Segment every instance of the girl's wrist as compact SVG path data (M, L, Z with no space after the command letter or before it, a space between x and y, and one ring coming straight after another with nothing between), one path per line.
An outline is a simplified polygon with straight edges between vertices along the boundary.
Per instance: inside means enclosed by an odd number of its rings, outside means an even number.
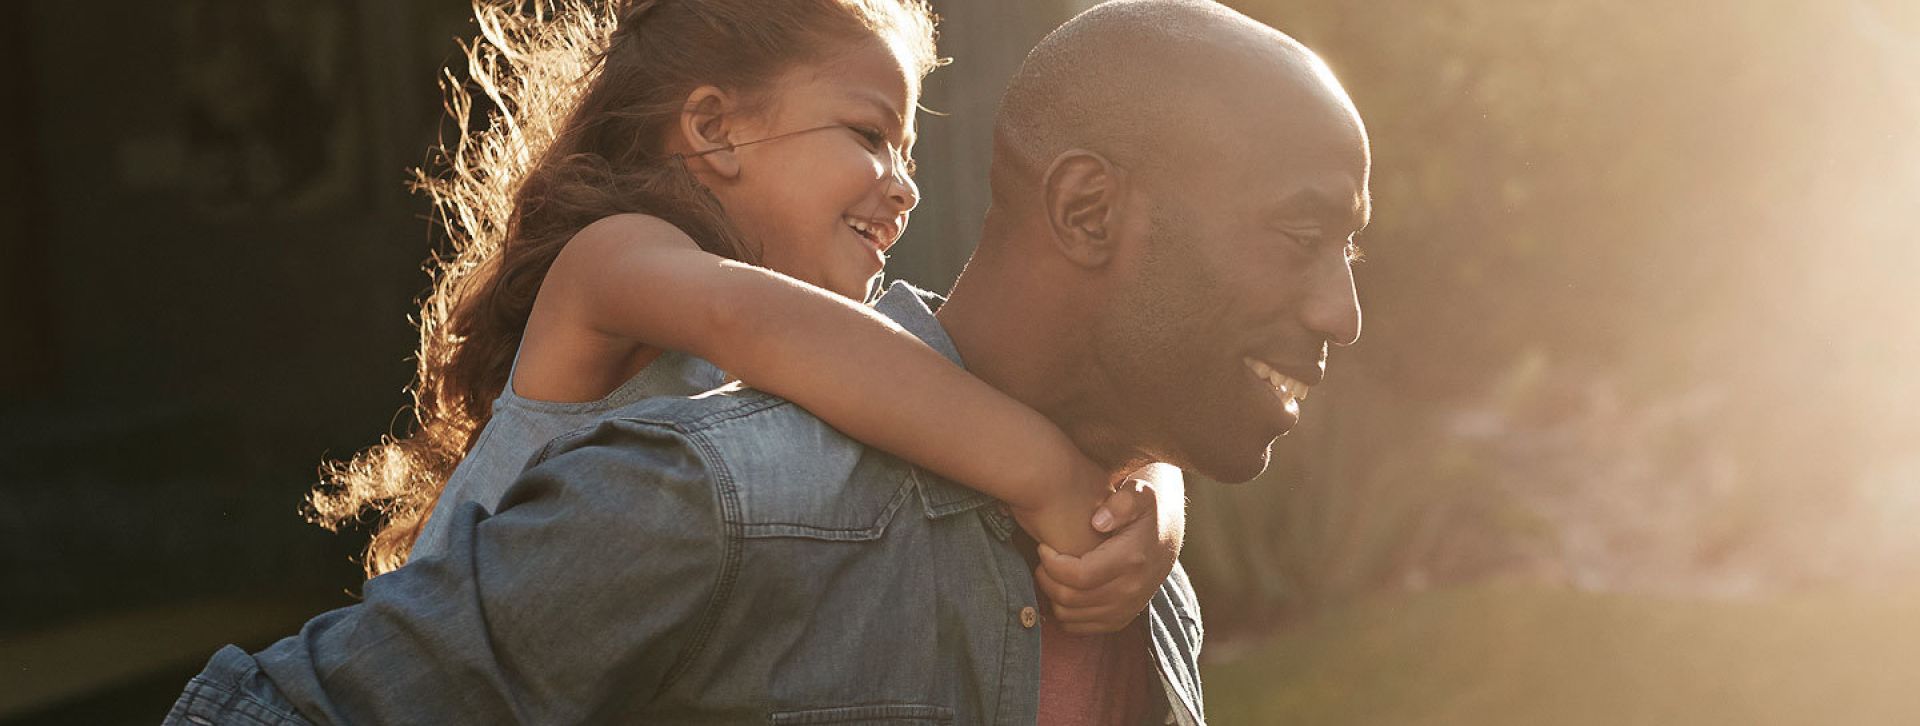
M1040 491L1046 492L1045 499L1052 501L1081 501L1096 502L1103 498L1109 488L1109 473L1087 457L1062 436L1062 447L1058 450L1063 454L1045 482L1040 482Z

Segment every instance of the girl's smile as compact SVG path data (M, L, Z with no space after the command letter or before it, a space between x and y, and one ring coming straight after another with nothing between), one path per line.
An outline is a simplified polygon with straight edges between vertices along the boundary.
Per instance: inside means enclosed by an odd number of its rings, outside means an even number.
M885 263L887 250L898 240L919 197L908 162L918 89L907 61L878 38L851 49L832 61L791 69L727 131L735 141L733 175L720 164L701 165L714 172L708 182L765 266L854 299L864 299Z

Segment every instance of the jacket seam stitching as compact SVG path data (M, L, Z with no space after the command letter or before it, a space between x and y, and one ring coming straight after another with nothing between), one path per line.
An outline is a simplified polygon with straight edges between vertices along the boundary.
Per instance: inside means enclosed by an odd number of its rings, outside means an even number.
M708 605L695 630L693 638L666 674L657 692L664 692L678 681L701 654L717 627L722 607L730 598L743 554L742 528L740 524L738 495L729 471L710 440L698 432L691 432L674 425L667 426L680 432L682 439L693 446L700 457L716 496L723 532L723 553L720 571L708 599Z
M788 400L763 392L757 392L761 396L753 400L740 400L734 405L691 417L676 415L670 410L663 416L618 416L613 419L652 425L669 427L690 435L700 433L707 429L719 424L771 410L792 403Z
M884 507L873 524L864 526L832 527L796 522L755 522L742 524L742 534L746 537L745 529L749 527L754 528L782 527L825 533L870 535L876 540L888 528L906 499L910 497L913 483L910 477L903 477L900 485Z

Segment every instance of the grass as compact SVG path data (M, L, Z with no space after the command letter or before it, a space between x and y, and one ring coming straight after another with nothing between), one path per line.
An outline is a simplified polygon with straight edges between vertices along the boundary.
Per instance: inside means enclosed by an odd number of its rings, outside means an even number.
M1316 619L1205 669L1209 721L1221 724L1342 724L1612 725L1920 724L1920 594L1815 593L1748 602L1585 593L1512 583L1494 583L1377 600Z

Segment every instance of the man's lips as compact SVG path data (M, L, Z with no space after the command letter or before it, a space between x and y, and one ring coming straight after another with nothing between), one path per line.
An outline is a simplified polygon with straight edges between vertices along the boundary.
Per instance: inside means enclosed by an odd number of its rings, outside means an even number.
M1304 401L1313 385L1317 385L1323 376L1319 366L1295 366L1277 365L1270 361L1246 356L1242 362L1256 377L1267 382L1275 391L1277 395L1297 401Z
M1300 402L1305 400L1312 385L1277 369L1266 361L1248 357L1243 359L1243 364L1256 380L1265 384L1275 402L1290 420L1286 425L1288 429L1300 418Z

